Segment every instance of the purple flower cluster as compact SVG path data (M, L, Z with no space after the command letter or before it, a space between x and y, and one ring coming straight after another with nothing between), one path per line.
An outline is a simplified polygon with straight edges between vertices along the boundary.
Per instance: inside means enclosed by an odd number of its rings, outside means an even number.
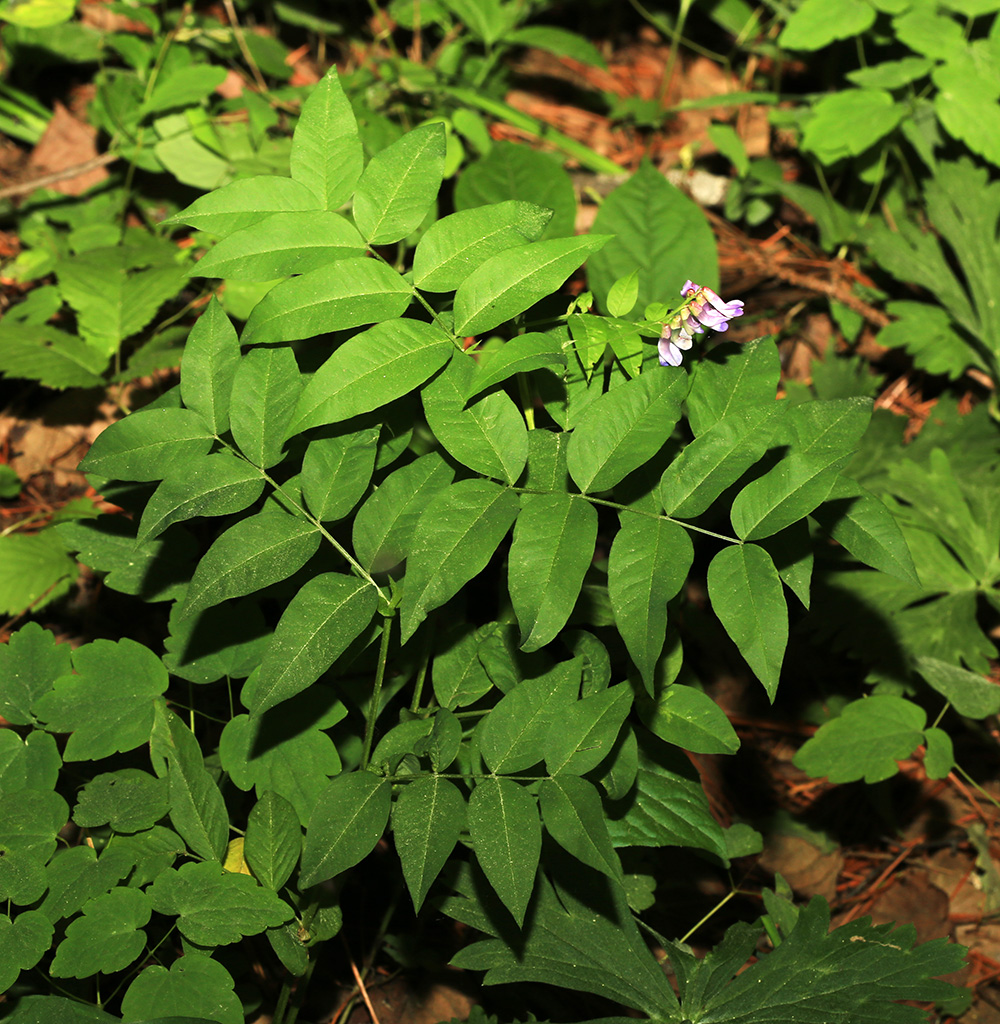
M727 330L729 320L743 314L743 300L725 302L710 288L697 285L688 280L680 291L686 301L682 307L664 326L658 345L660 364L664 366L680 366L684 352L692 347L694 333L702 333L706 328L722 332Z

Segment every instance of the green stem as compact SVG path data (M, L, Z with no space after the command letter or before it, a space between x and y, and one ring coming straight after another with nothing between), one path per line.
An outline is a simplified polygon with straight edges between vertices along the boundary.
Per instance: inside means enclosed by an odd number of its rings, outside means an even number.
M294 1024L300 1011L311 976L316 965L317 958L311 957L306 971L300 980L300 984L296 986L295 995L286 1015L285 1020L280 1024Z
M371 753L376 719L378 715L380 698L387 660L390 635L393 619L386 618L384 624L380 643L379 656L373 692L369 708L361 765L362 770L367 769Z
M283 1024L283 1019L291 993L291 986L290 981L286 978L283 982L276 1004L272 1020L276 1024Z

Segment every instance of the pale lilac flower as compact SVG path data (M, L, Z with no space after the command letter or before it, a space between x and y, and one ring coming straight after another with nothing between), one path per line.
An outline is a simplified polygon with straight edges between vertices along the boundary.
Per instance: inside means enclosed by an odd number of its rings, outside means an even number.
M678 366L682 363L683 352L691 348L694 333L703 333L706 328L721 332L728 330L728 320L743 314L743 300L723 301L711 288L699 286L688 280L681 289L682 297L687 300L680 310L665 324L658 345L661 366Z

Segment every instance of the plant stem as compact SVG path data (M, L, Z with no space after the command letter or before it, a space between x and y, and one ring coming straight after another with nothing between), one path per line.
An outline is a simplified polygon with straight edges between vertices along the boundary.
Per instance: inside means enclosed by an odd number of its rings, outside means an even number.
M385 618L380 644L378 663L372 697L370 702L362 757L360 766L363 771L368 767L372 746L376 719L378 715L380 696L384 678L390 636L393 618Z

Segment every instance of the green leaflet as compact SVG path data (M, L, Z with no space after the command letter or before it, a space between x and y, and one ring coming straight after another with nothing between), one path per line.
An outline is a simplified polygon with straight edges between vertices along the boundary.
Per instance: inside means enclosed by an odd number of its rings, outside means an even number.
M620 513L621 527L612 545L608 565L608 590L618 629L647 689L651 694L656 664L662 651L667 625L667 603L678 593L686 578L695 553L688 532L677 523L658 518L653 519L624 511Z
M705 693L691 686L675 683L660 688L654 700L640 701L638 708L643 724L661 739L696 753L715 754L732 754L740 747L740 740L722 709Z
M149 1020L166 1017L179 1017L204 1018L206 1014L219 1024L240 1024L243 1020L242 1006L234 990L234 981L228 970L216 960L203 956L184 956L174 961L169 969L158 965L147 966L131 983L122 1000L122 1019L127 1022Z
M264 491L264 478L258 469L228 452L220 452L188 460L182 474L169 477L159 485L143 511L136 538L137 546L156 537L174 523L198 516L215 516L232 514L243 510L255 502Z
M108 893L97 897L86 904L82 916L74 919L67 927L65 937L58 947L50 969L55 977L85 978L100 973L110 974L124 969L141 955L146 945L146 935L141 930L150 920L152 909L148 895L139 889L117 887Z
M567 454L568 472L583 493L606 491L651 458L665 443L680 415L680 405L687 389L687 375L662 372L653 369L639 377L624 383L600 397L588 407L570 438Z
M266 282L313 271L343 258L362 257L365 253L365 243L353 225L337 212L319 211L274 213L255 225L227 236L199 260L192 272L192 276L222 278L239 281Z
M233 437L243 455L255 466L267 470L282 460L285 439L302 387L295 356L289 347L253 348L243 356L234 375L232 399L230 405L230 424Z
M529 333L515 336L490 356L486 365L481 365L470 383L465 397L467 401L518 373L523 373L548 365L566 365L566 355L561 351L556 339L550 334Z
M455 846L466 820L466 805L461 793L453 783L436 776L425 776L403 786L392 812L392 825L395 843L415 912L418 912L431 885L440 872Z
M352 106L344 93L336 67L331 69L309 95L303 106L293 139L290 157L291 178L314 197L314 206L300 208L336 210L351 196L363 169L363 151Z
M154 910L160 913L178 916L177 926L182 934L191 941L204 946L225 945L283 923L291 918L293 909L272 891L261 886L249 875L224 870L222 864L207 861L198 863L187 863L178 869L169 869L161 874L146 892Z
M599 794L593 785L585 779L563 775L542 782L539 788L539 808L546 831L567 851L583 863L615 880L622 880L621 865L610 839Z
M16 982L20 971L30 969L36 965L51 945L53 926L38 909L21 912L13 921L8 917L0 917L0 989L7 990Z
M386 244L403 239L421 224L435 200L443 178L445 154L445 129L440 121L413 129L371 158L359 180L353 202L353 215L360 231L370 245Z
M370 853L382 835L390 814L391 788L387 781L365 771L356 771L339 776L328 783L316 805L308 824L302 857L300 886L308 887L331 878L357 863Z
M311 190L292 178L274 175L261 175L234 181L201 197L184 210L168 219L165 223L186 224L197 229L221 236L229 235L246 228L252 228L265 218L275 213L293 211L314 211L320 209L320 201Z
M412 288L391 268L370 258L345 258L279 284L272 288L254 308L245 326L242 338L243 344L270 344L314 337L332 331L391 320L400 316L411 303Z
M445 364L453 349L447 335L436 326L418 320L398 319L376 325L343 343L313 376L301 395L290 432L296 434L314 426L333 424L379 408L417 388Z
M476 335L496 327L513 318L558 288L589 255L599 250L610 238L606 235L587 235L565 239L552 239L506 249L482 263L463 282L454 295L455 332L462 335Z
M171 823L193 852L208 860L222 861L228 837L228 816L222 795L213 778L205 768L201 750L193 734L172 712L163 710L158 713L150 743L151 758L157 776L167 779Z
M326 573L312 578L298 592L285 609L257 674L244 691L243 702L254 715L258 715L303 690L321 676L371 621L377 607L377 591L366 581L336 573Z
M236 523L218 538L199 562L191 581L183 608L183 617L189 617L224 600L249 594L288 577L304 565L319 547L320 536L314 524L277 510L262 512Z
M512 604L521 629L521 648L528 651L536 650L551 641L565 625L577 601L586 571L592 561L597 532L597 513L589 503L564 493L542 495L526 494L521 497L521 508L515 527L508 562L508 583Z
M523 924L528 902L532 893L541 850L541 827L535 801L526 789L511 780L490 776L480 782L473 790L468 807L469 830L477 860L491 884L519 926Z
M618 737L622 724L632 705L632 687L621 684L588 696L570 706L550 726L544 739L543 750L546 767L553 777L563 774L581 775L597 767L610 752Z
M162 479L174 472L181 472L190 458L208 454L215 436L200 415L192 410L176 408L158 408L139 411L117 422L101 433L79 465L82 471L108 478L145 481Z
M715 556L708 569L708 590L714 611L772 700L776 691L788 635L787 609L780 578L769 555L759 545L748 544L727 546Z
M73 820L81 826L91 828L109 824L117 832L132 833L149 829L169 811L169 804L166 780L157 778L140 769L127 768L98 775L87 784L80 793L73 814Z
M165 707L162 696L168 685L167 674L160 661L147 647L128 639L116 643L99 639L79 647L72 655L74 674L62 676L34 705L35 714L50 732L72 733L64 751L65 760L94 760L134 748L150 740L156 714Z
M797 752L794 759L795 765L813 777L827 776L834 783L848 782L863 778L869 784L890 778L898 772L897 762L909 756L922 741L926 715L921 706L899 697L876 695L847 704L839 716L824 724Z
M413 260L414 285L424 291L445 292L457 289L473 270L487 259L514 246L537 240L552 216L552 211L528 202L508 201L460 211L435 222L425 232L416 249Z
M376 426L314 439L308 446L302 462L302 481L303 495L310 510L318 519L328 522L341 519L349 513L367 489L375 465L379 428Z
M739 347L726 343L713 350L706 359L697 364L686 400L688 418L694 434L699 437L724 418L736 422L743 420L749 425L761 415L760 410L768 406L768 400L775 400L781 370L778 350L770 338L764 338Z
M456 353L445 368L422 390L422 401L428 423L440 443L450 455L477 472L513 484L521 474L527 459L528 449L528 434L522 414L504 391L499 390L465 404L475 376L475 368L471 358Z
M443 604L486 565L515 520L519 509L518 497L511 491L489 481L465 479L438 494L425 508L415 528L407 564L406 582L401 603L401 639L406 642L429 612Z
M217 299L213 297L193 327L185 344L180 386L180 392L185 406L199 414L211 430L217 435L224 433L229 427L229 408L233 381L240 358L240 348L235 329Z
M409 553L414 531L424 509L434 496L444 491L455 474L439 454L432 452L394 471L364 503L354 519L353 542L358 560L373 573L397 570Z
M264 793L250 812L245 837L244 856L254 875L263 885L275 891L279 890L289 878L298 861L302 844L302 830L292 805L276 793L270 791Z

